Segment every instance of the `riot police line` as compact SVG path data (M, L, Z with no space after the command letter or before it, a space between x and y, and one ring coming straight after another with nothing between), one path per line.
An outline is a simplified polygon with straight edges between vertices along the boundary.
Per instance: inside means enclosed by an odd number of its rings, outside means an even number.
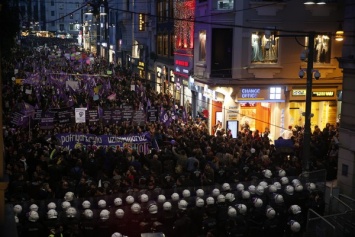
M39 201L13 202L14 217L17 224L19 236L127 236L131 237L139 236L143 233L162 233L166 236L222 236L303 236L306 224L306 216L308 208L314 208L312 198L316 195L323 195L317 188L322 183L304 183L297 177L287 177L282 169L272 178L271 170L263 170L264 179L247 182L217 184L210 186L187 188L176 188L169 190L158 188L151 190L129 190L125 193L118 193L106 196L83 198L77 198L73 192L67 192L62 199L52 199Z

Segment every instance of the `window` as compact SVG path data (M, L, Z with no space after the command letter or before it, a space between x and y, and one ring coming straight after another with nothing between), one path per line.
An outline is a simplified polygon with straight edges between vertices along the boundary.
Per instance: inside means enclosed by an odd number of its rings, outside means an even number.
M64 14L59 14L60 22L64 22Z
M206 30L204 30L199 32L199 61L206 61Z
M270 31L266 31L264 32L253 32L251 38L252 53L251 60L254 63L277 63L278 59L278 50L279 38L274 36L274 34Z
M281 87L271 87L270 89L270 93L269 95L271 100L280 100L281 98Z
M55 25L55 21L52 21L51 24L52 27L56 26Z
M61 24L59 25L60 31L64 31L65 30L64 25L65 24Z
M54 0L51 0L51 6L54 6Z
M163 37L162 35L158 35L157 38L157 53L158 55L162 55L163 53Z
M165 15L164 16L165 20L169 20L169 16L170 18L169 13L169 1L167 0L165 3L165 7L164 12L165 10Z
M51 11L51 16L55 16L55 11Z
M170 43L169 41L170 45L170 56L174 57L172 56L174 56L175 47L174 49L175 43L175 36L176 35L172 34L170 36Z
M233 9L234 3L234 1L232 0L213 0L213 9L216 10L229 10Z
M330 51L331 47L330 42L330 37L327 35L316 35L314 41L314 62L317 63L330 63L330 59L331 53ZM308 37L306 37L306 45L308 45Z
M59 7L60 10L63 10L64 8L64 4L60 4Z
M163 21L163 3L161 0L159 3L158 1L158 6L157 13L158 21L161 22Z
M168 53L169 49L168 36L166 33L163 37L163 54L164 56L168 56L169 55Z

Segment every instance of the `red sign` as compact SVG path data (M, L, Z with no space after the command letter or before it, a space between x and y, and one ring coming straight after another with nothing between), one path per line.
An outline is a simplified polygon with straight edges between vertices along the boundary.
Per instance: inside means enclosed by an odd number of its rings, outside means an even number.
M188 67L188 61L176 60L175 59L175 64L181 66Z

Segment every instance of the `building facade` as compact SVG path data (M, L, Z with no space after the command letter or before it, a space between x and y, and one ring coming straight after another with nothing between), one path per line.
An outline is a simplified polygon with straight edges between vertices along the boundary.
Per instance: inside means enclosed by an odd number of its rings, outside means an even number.
M223 123L225 128L241 130L246 123L253 131L257 129L262 132L267 128L271 131L272 139L277 139L288 126L303 126L305 121L304 115L305 107L306 77L303 77L307 66L307 59L300 58L308 47L308 38L309 32L315 31L315 37L313 71L312 114L311 122L312 130L316 124L322 129L328 122L334 125L341 110L338 94L342 89L342 72L337 63L336 57L341 55L342 43L336 42L334 36L343 14L341 1L329 1L324 5L304 5L302 1L293 0L289 1L222 1L209 0L196 2L194 45L194 83L203 89L200 94L204 97L204 89L210 90L214 96L207 99L211 116L210 123L211 129L218 119Z

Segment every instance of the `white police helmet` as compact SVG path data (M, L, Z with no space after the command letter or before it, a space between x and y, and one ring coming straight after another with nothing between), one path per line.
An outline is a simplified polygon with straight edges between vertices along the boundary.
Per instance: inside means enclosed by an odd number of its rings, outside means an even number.
M93 211L90 209L86 209L84 212L84 214L85 218L89 219L93 218Z
M263 195L264 193L264 187L260 185L259 184L256 188L256 194L259 195Z
M245 199L249 199L250 197L251 196L249 191L244 190L242 193L242 198Z
M270 219L274 218L276 214L275 210L271 207L270 207L266 209L266 215L268 219Z
M131 210L132 212L136 214L140 213L141 209L141 207L138 203L134 203L133 205L132 203Z
M296 184L295 187L295 191L298 192L302 192L303 190L303 185L301 184Z
M289 183L289 179L286 177L282 177L280 180L282 185L287 185Z
M184 200L180 200L178 204L178 208L181 210L186 210L187 209L188 203Z
M299 222L292 220L290 222L290 228L292 232L299 232L301 228L301 224L300 226Z
M256 150L254 149L256 148L251 148L250 152L253 154L253 152L254 154Z
M100 214L100 218L101 220L105 220L109 219L110 212L106 209L105 209L101 211Z
M101 208L106 208L106 201L102 199L98 201L98 207Z
M217 199L217 203L224 203L226 199L224 195L223 194L219 194L221 195L218 195Z
M32 222L36 222L39 218L39 215L37 211L30 211L29 215L28 220Z
M29 211L34 211L38 212L39 207L35 204L31 204L33 205L30 205L29 209L31 210Z
M117 206L121 206L122 204L122 199L118 197L114 199L114 204L117 208Z
M294 193L294 187L290 185L287 185L285 188L285 193L289 195L293 195Z
M243 191L244 189L244 185L242 183L238 183L236 187L237 190L239 191Z
M54 202L50 202L49 204L48 202L47 208L48 210L55 209L56 209L56 204Z
M265 181L261 181L258 186L262 186L265 190L268 186L268 183Z
M203 207L205 203L203 199L198 197L197 198L195 202L195 205L198 207Z
M207 197L206 201L207 205L211 205L215 204L215 201L213 197Z
M295 215L301 213L301 207L297 205L291 205L290 210L291 213Z
M118 218L123 218L124 214L124 213L123 209L117 209L115 212L115 216Z
M238 212L243 215L247 213L247 206L244 204L238 204L237 207Z
M279 182L274 182L273 186L274 185L279 191L281 188L281 183Z
M47 218L50 219L56 219L58 216L58 214L56 210L55 209L52 209L48 210L47 214Z
M306 183L307 189L307 190L311 192L315 190L316 190L316 184L314 183Z
M212 190L212 196L214 197L218 197L216 196L220 195L220 190L216 188Z
M13 209L15 214L17 215L21 213L22 211L22 206L17 204L18 205L15 205Z
M250 193L251 194L255 194L256 188L254 185L250 185L248 188L248 190Z
M84 209L88 209L92 206L91 205L90 201L86 200L82 202L82 206Z
M158 203L164 203L166 201L166 197L164 195L160 194L159 196L158 194L158 200L157 198Z
M150 214L156 214L158 211L158 206L154 203L153 203L148 206L148 210Z
M236 217L237 215L237 211L234 207L230 206L229 205L228 212L228 216L231 217Z
M123 237L121 233L117 232L116 232L112 234L111 237Z
M178 193L174 193L171 195L171 199L176 202L176 200L177 202L180 198Z
M232 202L235 200L235 197L233 193L227 193L225 197L227 201Z
M254 198L253 201L253 203L256 208L261 207L262 207L263 203L262 199L258 198Z
M147 194L142 194L140 197L140 199L141 203L145 203L149 201L149 198Z
M301 184L300 180L297 179L293 179L291 182L293 186L296 186L297 184Z
M163 205L163 210L168 211L170 211L172 208L172 204L169 202L164 202Z
M133 196L130 195L125 198L127 199L125 199L127 204L131 204L134 203L135 200Z
M230 189L230 184L228 183L223 183L222 188L223 191L229 191Z
M186 198L190 197L190 191L188 189L184 189L186 190L183 190L182 195L185 199Z
M279 177L285 177L286 175L286 171L282 169L281 168L278 172Z
M71 208L71 206L70 202L66 201L64 201L64 203L63 201L61 205L62 209L64 209L65 210L69 208L70 206Z
M264 169L266 170L263 170L264 177L267 178L271 178L272 176L272 172L268 169Z
M280 194L276 194L274 197L276 205L277 204L279 204L284 203L284 199L282 195Z
M77 210L73 207L68 207L70 208L66 209L66 216L70 218L74 218L76 216L77 212Z
M198 189L196 192L196 196L199 197L201 197L201 199L204 195L204 190L202 189Z
M276 186L272 184L273 185L270 185L268 189L269 191L269 193L273 193L277 192L277 190Z
M65 202L66 201L70 201L69 202L73 200L74 198L74 193L72 192L67 192L64 197Z

